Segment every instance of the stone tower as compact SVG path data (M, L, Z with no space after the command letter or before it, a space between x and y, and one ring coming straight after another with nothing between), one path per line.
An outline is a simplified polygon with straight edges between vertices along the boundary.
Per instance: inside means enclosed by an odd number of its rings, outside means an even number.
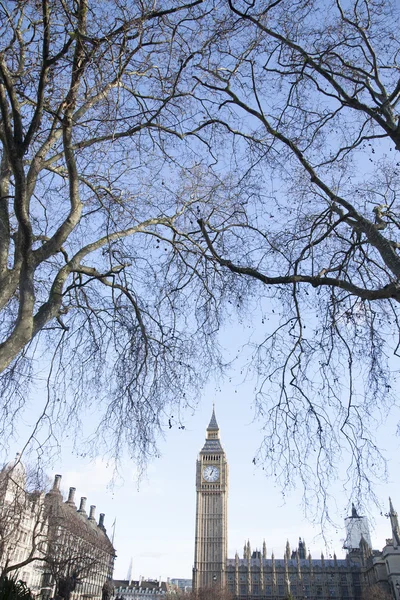
M228 467L225 453L221 445L219 437L219 430L214 409L207 431L206 441L199 455L196 466L196 489L197 495L196 514L195 549L193 577L193 589L217 587L225 587L225 572L227 561L227 507L228 485Z

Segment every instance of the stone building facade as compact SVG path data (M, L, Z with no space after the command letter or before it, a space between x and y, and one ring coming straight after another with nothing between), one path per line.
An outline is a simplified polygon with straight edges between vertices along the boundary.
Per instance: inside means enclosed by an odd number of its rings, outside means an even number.
M75 503L75 488L70 487L68 497L65 502L60 490L61 475L56 475L52 489L44 498L45 514L48 521L47 550L48 559L44 568L43 587L48 589L47 594L42 591L42 598L55 596L57 581L63 580L65 586L75 585L71 599L101 599L104 584L112 579L115 556L115 550L107 534L104 524L104 514L100 514L99 523L95 517L95 505L90 506L89 516L86 511L86 496L80 499L79 508Z
M283 559L273 555L268 556L265 541L261 550L252 551L249 541L245 546L242 557L227 558L228 463L220 439L214 409L206 435L206 440L196 463L196 491L197 497L196 512L195 549L193 576L193 589L218 587L228 590L237 600L283 600L289 598L304 600L360 600L364 590L376 584L395 600L400 600L400 532L396 513L390 501L390 516L393 536L381 552L372 550L366 517L359 516L354 506L350 517L346 518L346 541L347 555L345 559L321 557L315 560L307 550L304 541L300 539L297 548L292 551L288 542Z
M71 600L90 599L101 600L103 584L112 578L115 555L115 551L104 526L104 514L101 514L98 524L95 518L95 506L91 506L88 516L86 512L86 498L81 498L79 508L75 504L75 488L70 488L68 497L65 501L60 490L61 475L56 475L52 489L46 494L41 491L27 491L25 469L18 454L16 460L6 466L0 473L0 570L12 568L10 572L25 582L35 596L40 596L43 600L54 597L60 589L71 591Z
M26 492L26 471L17 454L16 459L7 464L0 472L0 573L15 565L21 565L18 571L18 576L36 593L40 592L43 574L43 563L39 561L29 561L32 556L42 556L46 553L47 525L44 515L44 493L39 491Z
M195 560L193 575L193 589L206 588L216 585L224 588L227 553L227 512L228 490L228 466L225 453L220 442L218 425L213 411L211 420L207 430L207 437L196 464L196 488L197 492L196 509Z
M357 600L361 597L361 574L358 562L347 559L341 560L336 558L326 559L322 556L317 560L308 555L307 558L300 558L298 549L294 559L286 554L283 559L275 558L273 554L270 559L266 557L266 553L254 552L243 558L228 559L226 569L226 589L238 598L249 598L281 599L289 597L307 599L313 598L324 600L328 599Z

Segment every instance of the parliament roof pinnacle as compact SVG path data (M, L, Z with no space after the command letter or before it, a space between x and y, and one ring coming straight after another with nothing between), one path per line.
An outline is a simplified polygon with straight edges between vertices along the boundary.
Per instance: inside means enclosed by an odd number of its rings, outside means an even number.
M210 422L207 428L207 435L205 443L201 451L203 453L211 453L216 452L220 453L224 451L223 450L219 438L219 427L215 415L215 408L213 404L213 410Z
M219 426L218 426L215 414L215 408L213 404L213 410L210 422L208 426L207 431L214 430L212 431L217 431L219 430Z

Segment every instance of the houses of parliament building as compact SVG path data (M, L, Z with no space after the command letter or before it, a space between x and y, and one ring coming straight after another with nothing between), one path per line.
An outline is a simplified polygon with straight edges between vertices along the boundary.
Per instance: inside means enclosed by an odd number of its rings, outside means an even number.
M283 557L268 556L265 543L261 551L252 551L249 541L245 546L242 557L228 558L227 529L228 482L228 465L226 455L221 444L218 426L214 410L207 430L205 443L199 454L196 467L196 516L195 549L193 576L193 590L216 587L224 589L238 600L285 600L289 598L305 600L357 600L368 597L367 590L374 590L375 597L400 599L400 532L397 515L390 500L390 517L392 536L381 551L372 550L367 518L359 515L353 504L352 513L346 520L346 544L347 554L345 559L325 558L314 559L307 551L304 541L299 539L297 549L291 550L288 543Z

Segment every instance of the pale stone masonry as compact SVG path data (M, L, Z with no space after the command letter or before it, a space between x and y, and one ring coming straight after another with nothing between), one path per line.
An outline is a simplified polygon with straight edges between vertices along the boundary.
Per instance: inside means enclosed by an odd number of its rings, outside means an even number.
M7 567L19 565L19 569L10 571L11 574L24 581L31 590L34 596L40 596L42 600L56 596L56 579L75 579L77 583L71 595L71 600L86 598L101 600L103 584L112 578L115 555L115 550L107 534L104 524L104 514L100 514L99 523L95 517L95 505L90 506L89 516L85 509L86 498L82 497L78 508L75 503L75 488L70 488L68 497L65 501L60 490L61 475L56 475L52 489L46 494L41 491L28 492L26 488L26 472L18 454L16 459L4 467L0 472L0 571Z
M193 590L214 586L225 587L225 577L227 550L227 511L228 489L228 466L225 453L219 439L219 428L213 411L211 420L207 430L207 437L196 464L196 489L197 493L196 512L195 555L193 574Z
M239 600L284 600L291 598L302 600L360 600L364 591L372 585L377 585L395 600L400 600L400 532L397 515L390 500L390 514L392 538L387 540L382 552L372 550L367 519L359 515L353 504L351 516L346 519L346 541L347 555L345 559L325 558L322 553L320 559L313 559L307 551L304 540L299 539L298 547L292 552L287 542L284 558L276 558L273 553L269 557L265 541L261 550L252 551L248 541L245 545L242 558L238 554L230 560L227 555L228 539L227 517L228 507L228 462L219 437L219 429L213 408L211 420L206 432L206 440L196 463L196 514L195 549L193 575L193 590L216 587L225 589Z

